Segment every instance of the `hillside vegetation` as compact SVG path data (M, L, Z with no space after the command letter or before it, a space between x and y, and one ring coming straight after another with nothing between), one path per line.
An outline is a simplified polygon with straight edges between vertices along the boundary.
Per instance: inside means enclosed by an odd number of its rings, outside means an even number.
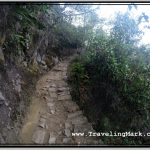
M74 100L78 102L78 103L84 111L88 118L92 121L95 128L98 132L110 132L108 131L117 132L136 132L140 131L143 133L148 133L150 126L149 127L150 119L149 117L150 113L150 49L144 45L138 46L138 42L142 33L138 28L138 24L135 19L130 16L129 12L123 14L117 14L115 19L112 23L112 27L109 34L101 28L93 31L89 36L89 40L85 47L85 53L73 60L70 66L70 83L72 87L72 95ZM148 144L150 139L147 137L102 137L106 144L125 144L129 145Z
M90 5L65 4L41 3L8 3L0 5L0 143L4 144L11 143L18 143L18 134L31 99L30 99L34 92L36 82L39 77L48 71L60 61L69 56L74 56L75 58L71 63L68 72L69 77L68 82L70 85L73 100L77 102L88 118L92 123L96 131L107 132L111 131L116 132L140 131L144 133L149 132L150 114L150 50L149 45L140 45L139 42L143 33L139 28L143 20L148 21L148 16L144 13L137 19L133 18L130 12L133 9L138 9L137 5L128 5L129 10L125 13L116 13L115 19L107 21L101 15L96 13L98 6ZM105 144L127 144L125 145L149 144L150 140L147 136L145 137L102 137Z
M15 3L8 3L4 4L0 4L0 143L4 144L9 143L18 143L18 133L27 110L27 106L29 106L31 100L30 97L34 94L35 84L38 78L44 73L50 70L53 66L66 57L71 55L77 47L81 47L81 43L78 38L79 29L72 25L71 21L72 15L70 16L68 12L64 12L65 8L70 6L62 6L58 4L45 4Z

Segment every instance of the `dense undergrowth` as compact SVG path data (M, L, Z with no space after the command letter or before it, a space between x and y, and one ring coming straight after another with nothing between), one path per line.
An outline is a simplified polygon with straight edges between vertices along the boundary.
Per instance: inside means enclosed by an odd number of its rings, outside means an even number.
M133 40L134 35L130 37L131 33L127 33L120 31L117 25L117 30L113 30L109 36L102 30L94 34L86 47L86 52L82 55L75 58L72 62L70 68L70 76L69 80L72 87L72 95L74 100L77 101L97 131L106 132L112 131L115 132L136 132L140 131L144 133L149 131L150 113L150 53L149 49L143 46L137 46ZM105 144L126 144L130 145L134 144L145 144L149 142L149 138L147 137L102 137ZM128 25L123 23L123 19L119 19L122 25L120 29L124 28ZM115 22L113 29L115 29L117 23ZM134 22L129 17L129 22ZM120 38L117 38L119 34ZM136 28L132 26L131 28Z

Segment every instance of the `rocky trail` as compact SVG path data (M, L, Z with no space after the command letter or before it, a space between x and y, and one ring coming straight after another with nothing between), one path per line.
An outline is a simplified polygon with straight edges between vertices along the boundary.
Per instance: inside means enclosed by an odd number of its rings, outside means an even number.
M32 102L29 109L20 134L20 143L26 145L55 145L99 145L103 144L99 137L90 136L86 135L89 132L95 132L91 125L83 114L79 107L76 103L72 101L69 87L67 83L67 69L70 59L68 59L63 61L58 64L50 71L45 75L37 82L35 96L32 97ZM85 133L86 136L73 136L72 133Z

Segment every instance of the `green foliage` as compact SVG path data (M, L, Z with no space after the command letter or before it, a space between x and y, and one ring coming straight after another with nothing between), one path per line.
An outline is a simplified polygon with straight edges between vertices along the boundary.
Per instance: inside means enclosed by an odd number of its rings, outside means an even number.
M58 56L64 49L71 49L85 46L86 50L85 54L72 62L70 73L70 79L73 90L72 94L75 99L80 102L82 107L88 115L88 117L93 123L95 127L98 131L104 130L121 131L127 130L132 131L140 130L145 132L149 130L150 100L150 49L143 46L136 46L142 34L138 27L139 22L135 21L128 12L124 14L117 14L113 24L111 24L111 29L110 34L106 33L102 28L104 24L93 10L91 6L87 5L65 5L62 7L59 5L10 5L8 10L4 13L4 7L0 11L3 15L2 26L4 26L7 34L6 39L3 45L5 57L9 56L8 60L15 58L18 59L20 54L26 58L30 59L28 52L30 50L32 41L35 35L35 39L46 35L48 43L41 39L42 44L47 45L47 53L51 53L52 49ZM139 144L141 140L130 139L127 138L119 142L122 144ZM83 21L79 27L75 27L72 23L73 19L79 15ZM36 63L33 65L28 65L29 72L33 74L38 74L38 67ZM106 138L105 142L111 141L110 144L117 143L115 138ZM65 7L72 10L65 11ZM147 19L147 16L143 14L145 19ZM131 10L131 6L129 6L129 10ZM34 50L30 53L34 54ZM44 46L38 50L43 49Z
M17 6L15 7L14 16L21 21L23 27L32 26L34 25L35 26L39 28L40 29L44 29L45 27L42 23L38 21L36 17L36 13L38 13L39 9L37 9L36 7L32 6L33 7L21 6ZM37 10L35 12L35 7Z
M5 19L8 21L1 20L5 22L6 22L7 36L4 44L5 54L8 60L12 59L13 61L17 60L19 56L24 57L23 60L28 61L26 62L30 64L32 56L31 55L35 53L30 51L36 51L36 47L38 48L39 43L34 43L38 41L39 39L38 35L39 36L41 37L41 42L48 41L44 43L46 43L48 47L47 47L46 51L51 51L60 56L62 54L63 54L62 50L67 49L74 49L83 45L83 41L80 41L79 37L80 33L76 27L68 20L68 18L67 14L63 12L66 7L66 5L63 9L60 5L35 5L21 5L17 4L19 5L11 5L7 8L9 8L6 13L7 18ZM44 40L43 41L42 36L44 35L46 36ZM50 53L52 52L48 52L46 53ZM35 46L32 45L35 44ZM45 44L42 45L45 46Z
M146 132L149 130L150 100L150 74L149 56L150 54L148 48L135 46L136 40L140 33L137 26L133 19L129 17L128 18L127 14L120 16L122 15L117 16L110 36L106 34L103 30L93 33L93 37L91 34L91 39L86 47L87 51L85 54L84 59L80 60L72 65L72 72L77 75L83 77L84 75L88 76L88 84L84 84L84 87L89 89L85 91L81 91L81 86L83 82L83 78L80 78L78 85L78 93L82 94L84 97L88 96L85 101L86 101L86 105L81 107L86 110L87 109L89 110L87 111L94 110L91 115L89 112L88 117L94 122L96 131L122 131L120 132L129 131L137 131ZM144 139L129 138L125 138L120 140L119 144L141 144ZM111 144L116 144L117 139L111 137ZM77 96L76 94L76 98L82 103L82 98ZM77 80L72 75L72 79L75 83ZM106 137L106 142L110 138ZM89 116L95 116L92 118ZM84 108L88 106L88 108Z
M76 81L79 81L77 82L83 84L84 83L85 84L86 83L87 85L89 77L88 76L85 71L85 69L84 64L80 63L81 62L77 62L75 63L71 66L72 70L71 70L73 78L76 78Z
M118 42L124 43L127 44L133 44L137 42L140 38L140 36L142 33L138 28L138 22L137 22L132 18L131 18L129 13L124 13L126 14L117 14L116 19L115 18L113 29L111 34L114 39Z

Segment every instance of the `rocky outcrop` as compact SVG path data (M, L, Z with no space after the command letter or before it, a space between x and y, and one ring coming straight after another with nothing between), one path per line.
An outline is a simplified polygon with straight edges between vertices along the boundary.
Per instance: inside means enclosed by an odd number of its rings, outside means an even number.
M53 13L49 14L45 14L41 9L42 6L36 7L37 10L34 10L33 13L36 11L35 17L30 15L29 13L34 6L30 6L18 5L13 5L0 5L0 68L0 143L10 143L17 142L17 136L23 116L30 101L30 97L33 93L36 80L41 74L45 73L50 70L53 66L57 65L63 58L65 56L72 54L61 46L62 43L59 39L58 33L54 29L54 23L56 26L57 20L57 15ZM44 25L44 29L39 28L39 24ZM57 9L63 11L60 7L54 9ZM54 113L53 109L50 113ZM59 16L58 18L62 18L62 16ZM13 136L15 138L9 138ZM55 96L55 94L52 95ZM57 14L58 15L62 14Z

